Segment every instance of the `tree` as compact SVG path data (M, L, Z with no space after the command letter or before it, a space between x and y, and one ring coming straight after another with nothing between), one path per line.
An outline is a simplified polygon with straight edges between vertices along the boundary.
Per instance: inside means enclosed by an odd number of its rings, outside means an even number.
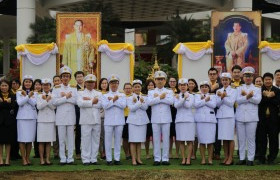
M65 12L101 12L102 16L101 28L102 36L101 34L102 39L106 39L110 42L119 41L124 39L124 30L121 26L118 15L114 13L113 14L112 5L109 3L105 3L101 0L88 0L80 6L74 8L74 9L70 8ZM36 21L35 23L30 25L30 27L33 31L33 35L32 35L26 40L30 43L45 43L56 42L56 22L54 19L47 17L42 18L38 17L36 17ZM116 39L117 36L120 39ZM114 36L111 35L114 34Z
M182 18L178 14L175 16L171 17L171 20L166 22L165 26L164 27L169 34L167 37L162 40L159 41L160 45L157 46L158 52L160 58L164 59L164 62L168 62L168 63L172 62L169 60L173 59L174 53L172 50L179 42L193 42L206 41L210 39L210 17L203 23L204 22L198 20L192 19L192 17L187 18L187 17Z

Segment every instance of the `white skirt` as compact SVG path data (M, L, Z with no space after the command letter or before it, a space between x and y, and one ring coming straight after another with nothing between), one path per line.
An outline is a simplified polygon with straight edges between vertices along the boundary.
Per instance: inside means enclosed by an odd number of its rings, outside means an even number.
M197 128L198 142L201 144L210 144L215 142L216 126L216 124L214 123L198 122L197 124Z
M145 142L146 140L146 135L147 127L146 123L145 125L139 125L129 124L128 128L129 134L129 142L136 143Z
M37 142L52 142L56 141L56 129L55 122L38 122L37 125Z
M194 141L195 139L195 123L191 122L177 122L179 123L175 123L176 133L176 140L179 141Z
M223 119L218 119L218 139L221 140L234 140L235 121L235 119L233 118L221 118Z
M18 142L28 143L33 142L35 141L36 129L36 119L17 119L17 124Z

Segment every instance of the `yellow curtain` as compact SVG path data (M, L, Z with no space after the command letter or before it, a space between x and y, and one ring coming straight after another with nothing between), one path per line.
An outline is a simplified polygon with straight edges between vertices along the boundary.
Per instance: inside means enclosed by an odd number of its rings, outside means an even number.
M259 45L259 49L261 49L267 46L274 50L280 50L280 43L270 43L266 41L261 41Z
M183 45L190 49L193 52L198 52L202 50L203 49L207 49L211 47L214 43L212 41L208 40L207 42L194 42L182 43L178 43L173 49L174 52L177 53L178 53L178 49L179 49L181 45Z
M47 44L22 44L15 47L15 48L18 52L22 52L26 50L25 49L29 51L32 54L39 55L45 53L45 52L53 50L55 46L55 43L51 43Z

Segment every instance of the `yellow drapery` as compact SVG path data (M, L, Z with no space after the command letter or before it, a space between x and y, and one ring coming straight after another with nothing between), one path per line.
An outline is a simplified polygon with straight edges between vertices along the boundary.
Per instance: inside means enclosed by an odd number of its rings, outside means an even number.
M53 50L55 46L55 43L50 43L46 44L22 44L15 47L15 48L18 52L22 52L26 50L25 49L29 51L31 54L38 55L45 53L45 52Z
M177 66L178 73L178 77L181 78L182 78L182 70L183 72L182 65L183 65L182 58L183 60L182 54L179 54L178 53L178 51L181 45L183 45L185 46L193 52L198 52L204 49L206 49L211 48L211 47L214 43L212 41L208 40L207 42L193 42L183 43L179 43L173 48L173 52L176 52L174 53L178 54L178 67Z
M109 45L107 46L112 50L125 50L123 49L133 52L134 50L134 46L132 44L128 43L110 43L106 40L101 40L97 45L99 46L103 44ZM135 62L134 57L134 53L131 53L130 56L130 82L132 82L134 78L134 64Z
M261 49L267 46L274 50L280 50L280 43L270 43L266 41L261 41L259 45L259 49Z

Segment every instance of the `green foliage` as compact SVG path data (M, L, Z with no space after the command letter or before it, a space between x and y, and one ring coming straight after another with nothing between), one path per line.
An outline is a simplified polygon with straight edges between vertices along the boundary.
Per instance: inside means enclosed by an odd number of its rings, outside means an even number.
M106 39L110 42L123 41L124 37L124 29L120 27L119 19L118 15L113 13L112 9L112 5L110 3L106 3L106 5L103 1L99 0L87 0L86 3L85 3L80 6L74 8L76 9L71 9L71 8L66 11L71 12L101 12L102 16L101 28L102 36L101 34L102 39ZM30 43L45 43L56 42L56 22L54 19L47 17L42 18L38 17L36 17L36 21L35 23L30 25L30 27L33 31L33 35L32 35L26 40ZM112 34L116 34L113 37Z
M147 81L146 80L148 76L152 71L153 63L154 63L153 61L151 62L144 61L139 55L137 55L136 60L134 71L134 79L140 79L143 83ZM177 78L178 77L177 70L171 67L170 65L166 64L159 64L161 70L165 72L168 76L169 79L169 77L173 77Z
M176 45L177 43L182 42L195 42L206 41L210 39L210 17L205 21L204 22L190 18L185 17L183 18L179 16L173 17L172 17L170 21L167 21L165 27L164 27L169 34L167 37L162 40L161 39L158 43L163 44L157 46L159 58L164 59L164 62L171 62L171 60L174 55L173 51L172 50Z

